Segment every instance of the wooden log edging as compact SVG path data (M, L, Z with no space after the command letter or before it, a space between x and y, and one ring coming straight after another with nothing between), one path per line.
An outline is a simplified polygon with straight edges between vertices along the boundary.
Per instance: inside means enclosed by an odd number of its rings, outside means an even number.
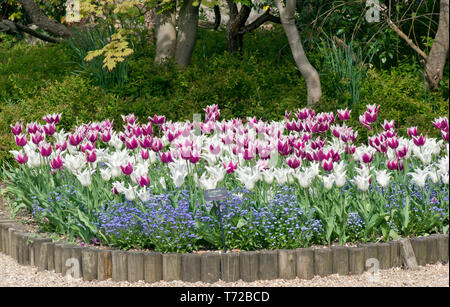
M246 252L231 252L223 253L207 252L199 254L189 254L125 251L102 248L82 247L62 242L54 242L49 238L36 234L26 232L21 225L0 215L0 252L10 256L22 265L30 265L42 270L53 271L69 278L79 278L87 281L98 280L106 280L135 282L142 280L146 282L171 281L177 280L212 283L221 280L230 282L240 280L249 281L278 279L310 279L316 276L359 274L363 274L377 264L379 269L386 269L408 265L403 245L411 246L407 256L411 258L411 251L418 266L440 262L447 263L449 258L449 234L434 234L429 236L378 243L360 244L356 247L338 246L315 248L300 248L293 250L266 250Z

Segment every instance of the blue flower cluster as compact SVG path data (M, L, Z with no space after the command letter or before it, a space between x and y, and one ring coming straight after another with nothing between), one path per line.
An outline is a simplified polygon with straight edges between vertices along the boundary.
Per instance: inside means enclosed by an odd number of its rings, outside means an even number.
M132 202L106 204L98 214L98 227L101 233L108 239L108 243L124 248L143 247L165 252L186 251L204 247L215 248L221 248L222 244L218 207L210 203L202 203L198 200L194 208L190 207L191 196L189 190L179 190L162 195L153 195L149 201L143 204ZM295 195L290 187L282 187L267 206L257 207L252 200L250 192L243 189L232 191L228 199L220 203L224 231L228 248L250 249L263 248L293 248L307 246L321 235L323 229L320 221L314 218L314 210L309 208L301 208L296 200Z

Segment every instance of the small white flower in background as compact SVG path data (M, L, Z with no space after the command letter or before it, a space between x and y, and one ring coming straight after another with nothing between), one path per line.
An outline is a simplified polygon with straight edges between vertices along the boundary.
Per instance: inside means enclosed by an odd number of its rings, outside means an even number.
M181 159L178 159L173 162L168 164L170 172L172 176L173 177L177 175L179 173L184 174L184 176L186 176L188 172L187 167L187 165L185 161Z
M387 170L374 170L376 177L377 182L382 188L386 188L389 184L391 178L389 172L388 174Z
M428 169L426 168L423 170L419 168L418 168L414 171L416 172L411 172L407 174L411 175L413 182L420 187L424 188L425 184L428 174Z
M77 155L79 152L77 147L79 146L73 146L68 143L67 144L67 151L72 155Z
M346 172L346 165L344 160L342 160L339 162L334 164L334 165L333 169L335 174L340 173Z
M205 166L206 169L209 174L210 178L212 178L217 182L215 183L221 182L224 178L227 170L220 166Z
M431 152L427 151L423 150L425 151L417 151L413 154L426 166L429 165L432 161L432 156Z
M56 141L55 143L59 144L63 143L67 140L67 136L68 134L63 130L65 129L61 129L60 131L55 133L53 136L55 137Z
M294 182L294 180L295 176L294 178L295 171L294 169L288 168L286 171L287 181L289 184L293 184Z
M107 162L108 160L109 152L109 148L96 148L95 150L97 158L97 162Z
M151 164L155 163L158 159L157 155L153 150L149 152L149 161Z
M250 191L254 189L255 184L261 177L262 176L260 172L255 168L255 169L248 167L244 167L236 169L237 179L243 184L244 184L246 188Z
M207 151L206 152L202 152L200 155L200 157L207 161L208 165L212 165L216 164L217 158L218 156L211 153L212 152Z

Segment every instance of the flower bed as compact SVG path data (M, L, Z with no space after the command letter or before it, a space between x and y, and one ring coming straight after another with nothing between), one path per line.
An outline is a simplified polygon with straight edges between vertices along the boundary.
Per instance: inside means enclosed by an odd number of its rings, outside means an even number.
M348 110L338 110L337 115L330 113L316 113L311 108L285 114L285 120L277 122L265 122L252 118L219 121L220 111L217 106L206 107L204 121L169 122L162 116L149 117L147 123L139 123L133 114L123 116L123 131L115 130L109 120L81 125L69 133L56 129L61 114L53 114L42 118L46 123L14 124L11 128L20 151L11 151L20 165L7 165L3 172L4 181L8 184L7 190L15 196L14 209L28 208L43 230L80 238L86 242L124 248L147 248L163 252L188 252L201 249L219 249L223 246L218 212L220 206L226 244L229 249L251 250L262 249L290 249L320 244L389 240L404 236L415 236L448 231L449 212L448 197L448 154L449 126L447 117L436 118L433 125L443 133L440 141L420 134L415 127L408 128L403 138L393 120L376 124L379 106L368 105L366 112L359 117L360 123L371 131L367 145L358 140L356 132L345 124L352 112ZM228 192L228 198L215 204L205 201L204 190L225 187Z

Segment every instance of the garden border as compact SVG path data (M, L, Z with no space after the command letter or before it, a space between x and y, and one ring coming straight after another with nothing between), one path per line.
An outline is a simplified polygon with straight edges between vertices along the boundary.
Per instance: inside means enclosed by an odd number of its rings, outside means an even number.
M373 268L372 263L366 267L366 261L371 258L378 259L379 269L407 266L413 268L439 262L448 262L449 254L449 235L435 234L428 236L392 241L385 243L365 243L354 247L338 246L319 248L300 248L293 250L284 249L219 253L209 252L198 254L165 253L141 251L127 251L77 246L66 242L54 242L44 235L26 232L24 226L0 214L0 252L10 256L20 264L34 266L41 270L52 270L64 276L68 273L75 272L75 277L91 280L106 280L135 282L141 280L149 282L182 280L188 282L200 282L211 283L221 280L227 282L242 280L248 282L260 280L285 279L311 279L315 276L362 274L369 269Z

